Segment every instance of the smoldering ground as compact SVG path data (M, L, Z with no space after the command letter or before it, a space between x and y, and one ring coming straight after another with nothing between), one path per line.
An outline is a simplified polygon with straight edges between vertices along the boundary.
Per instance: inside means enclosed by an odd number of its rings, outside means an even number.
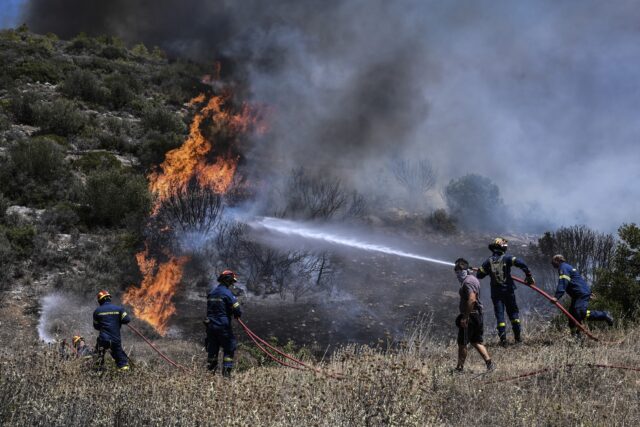
M409 0L396 2L352 0L322 2L285 0L273 1L124 1L32 0L25 2L23 18L36 32L52 31L69 38L82 31L92 34L116 34L131 42L142 41L165 49L172 55L211 61L222 58L227 77L247 83L248 97L273 106L272 137L250 154L249 172L258 175L271 168L285 170L296 164L334 174L368 193L397 192L393 179L381 186L372 178L387 174L391 158L426 158L437 167L440 188L451 178L474 172L490 177L498 184L505 199L524 226L582 223L609 231L640 213L640 187L627 185L640 179L639 121L637 117L640 83L634 74L640 60L637 26L640 11L633 2L604 3L595 1L537 2L456 1L446 2Z

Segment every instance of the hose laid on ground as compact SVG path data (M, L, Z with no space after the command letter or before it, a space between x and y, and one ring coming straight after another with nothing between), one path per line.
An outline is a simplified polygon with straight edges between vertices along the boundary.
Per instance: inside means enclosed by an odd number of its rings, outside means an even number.
M280 350L267 342L256 334L239 318L237 320L247 334L258 347L262 351L273 360L282 365L294 368L300 370L304 368L331 378L338 379L344 378L342 375L325 372L318 368L316 368L306 364L300 360ZM281 356L301 366L293 366L285 362L281 361L271 354L265 348L258 344L259 342Z
M190 370L182 365L181 365L174 361L164 354L149 340L136 328L130 324L126 324L126 326L141 338L155 351L160 355L160 357L173 366L186 372Z
M568 364L554 368L545 368L510 377L484 381L480 384L493 384L510 381L526 378L560 370L561 369L570 369L576 367L581 367L598 368L609 369L626 370L640 372L640 368L617 365L599 364L588 363L584 365Z

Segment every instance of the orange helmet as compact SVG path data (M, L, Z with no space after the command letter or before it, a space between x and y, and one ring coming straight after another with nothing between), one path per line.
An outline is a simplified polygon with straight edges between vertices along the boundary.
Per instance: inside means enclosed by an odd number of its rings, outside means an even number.
M96 295L98 302L102 302L105 298L111 298L111 294L107 291L105 290L100 290Z
M73 345L75 346L77 345L79 341L83 340L85 339L81 336L77 335L73 337L72 340Z
M224 270L217 278L218 282L227 282L225 281L237 282L237 278L235 273L231 270Z

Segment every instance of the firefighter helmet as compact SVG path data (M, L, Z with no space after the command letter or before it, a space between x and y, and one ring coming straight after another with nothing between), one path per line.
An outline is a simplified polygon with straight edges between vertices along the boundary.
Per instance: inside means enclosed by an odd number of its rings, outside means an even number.
M83 340L85 339L81 336L77 335L73 337L72 340L73 345L75 346L77 345L79 341Z
M104 300L108 298L111 298L111 294L108 291L104 290L100 290L96 295L98 302L102 302Z
M224 270L217 278L218 282L222 283L231 282L237 282L237 278L235 273L231 270Z
M494 252L499 252L504 253L507 251L508 245L508 241L503 238L499 237L495 239L488 246L489 249Z

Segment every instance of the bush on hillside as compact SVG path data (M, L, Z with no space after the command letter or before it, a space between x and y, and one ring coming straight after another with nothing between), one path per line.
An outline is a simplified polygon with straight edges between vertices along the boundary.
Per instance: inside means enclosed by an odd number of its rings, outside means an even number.
M459 220L461 225L474 229L487 229L491 230L500 229L504 230L508 226L509 217L506 211L506 207L500 195L499 187L488 178L470 173L456 180L451 180L444 190L445 197L450 213Z
M62 84L60 89L67 97L80 99L92 103L103 103L107 97L107 92L102 86L100 80L96 77L95 73L86 70L78 69L73 71L67 76Z
M20 92L18 91L13 91L10 95L10 110L15 120L19 123L27 125L35 125L37 120L36 106L41 98L37 92L31 91Z
M49 133L61 136L69 136L76 135L82 131L88 123L88 120L84 114L79 111L75 103L64 99L58 99L52 102L43 102L36 105L36 125L41 128L41 133Z
M87 177L83 200L87 208L85 222L90 226L120 227L125 226L140 227L149 213L151 204L151 198L147 188L147 182L143 176L133 174L123 170L112 168L114 169L92 171Z
M596 297L592 308L611 309L618 315L633 321L640 319L640 228L635 224L625 224L618 229L619 238L612 261L611 268L603 271L598 275L598 280L593 289Z

